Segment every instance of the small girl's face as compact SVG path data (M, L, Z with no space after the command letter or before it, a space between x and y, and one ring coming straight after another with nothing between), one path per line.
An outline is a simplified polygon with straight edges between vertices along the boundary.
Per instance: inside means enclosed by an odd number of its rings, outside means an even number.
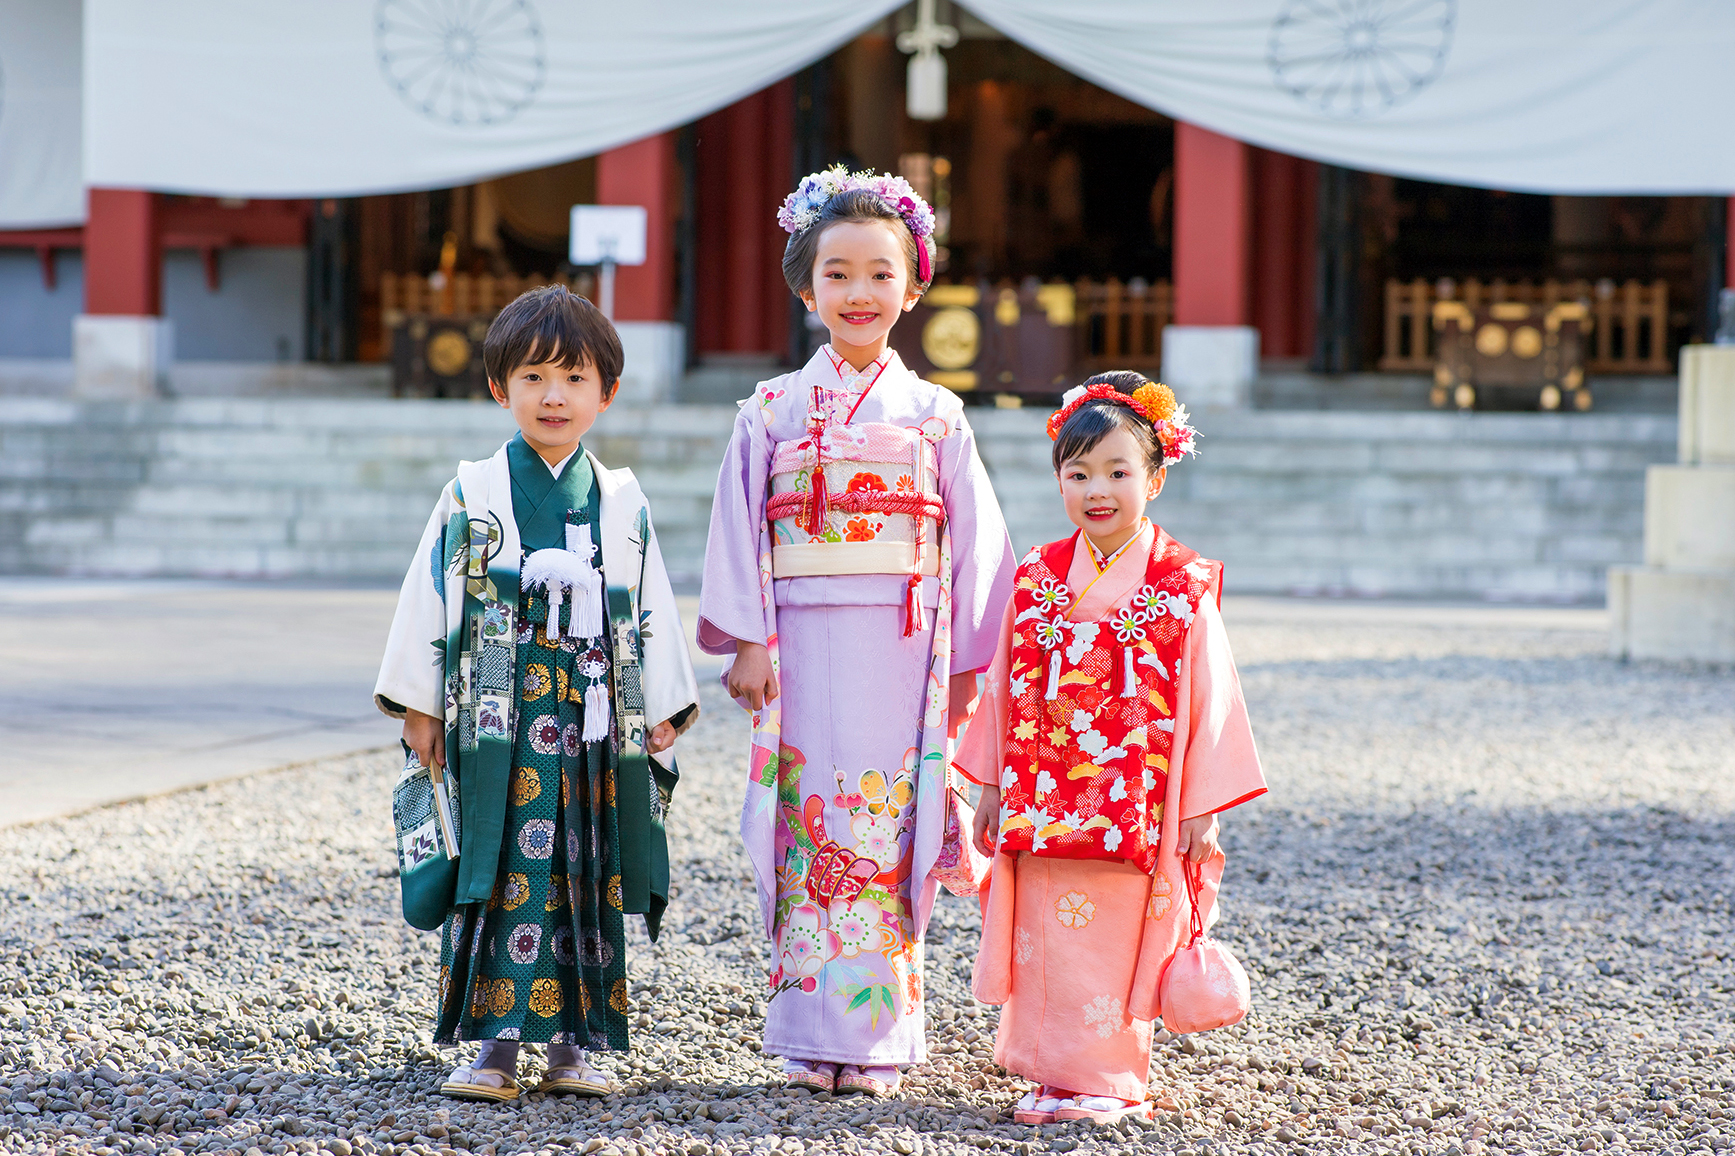
M1110 431L1090 450L1063 463L1058 479L1067 515L1073 523L1084 529L1099 549L1109 554L1137 533L1147 503L1161 492L1167 469L1149 472L1143 449L1129 431L1117 428Z
M870 360L884 350L897 316L913 307L921 295L910 280L909 264L902 238L894 232L899 223L876 221L843 221L827 226L818 243L811 288L800 296L810 311L817 312L839 354L848 357L852 351L864 351Z

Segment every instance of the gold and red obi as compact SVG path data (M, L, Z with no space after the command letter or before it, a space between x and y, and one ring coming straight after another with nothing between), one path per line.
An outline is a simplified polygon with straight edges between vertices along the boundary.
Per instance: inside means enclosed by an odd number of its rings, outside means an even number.
M1124 860L1149 873L1156 863L1172 749L1178 678L1188 633L1202 599L1217 587L1222 567L1157 531L1142 587L1100 621L1073 621L1067 616L1075 597L1064 581L1082 534L1032 551L1016 571L1005 764L1001 777L1000 850L1057 858Z

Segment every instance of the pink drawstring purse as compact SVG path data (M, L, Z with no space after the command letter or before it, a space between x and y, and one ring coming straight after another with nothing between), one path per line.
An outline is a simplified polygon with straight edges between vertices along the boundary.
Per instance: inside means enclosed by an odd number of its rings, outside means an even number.
M1250 1008L1250 989L1246 972L1230 950L1207 935L1198 899L1202 884L1199 865L1183 859L1182 866L1191 905L1191 938L1167 963L1159 981L1159 1008L1164 1027L1175 1034L1187 1034L1212 1030L1241 1022Z

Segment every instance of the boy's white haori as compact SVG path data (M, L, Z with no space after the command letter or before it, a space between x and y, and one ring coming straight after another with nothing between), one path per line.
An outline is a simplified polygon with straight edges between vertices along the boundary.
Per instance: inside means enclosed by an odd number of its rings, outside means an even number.
M466 575L449 571L441 549L446 529L454 515L465 512L473 525L485 525L498 534L485 568L488 575L510 576L515 591L522 552L512 508L511 483L506 446L487 460L460 462L455 480L446 485L433 511L401 589L375 691L375 702L386 714L402 718L404 706L441 719L448 714L441 644L461 628ZM680 616L653 528L645 541L639 541L640 512L649 528L648 503L631 469L608 469L588 450L583 450L596 476L600 499L602 569L606 585L630 590L636 620L648 611L661 623L679 623ZM641 669L647 726L669 719L697 701L697 685L682 629L662 629L643 639ZM666 767L672 762L673 749L650 756Z

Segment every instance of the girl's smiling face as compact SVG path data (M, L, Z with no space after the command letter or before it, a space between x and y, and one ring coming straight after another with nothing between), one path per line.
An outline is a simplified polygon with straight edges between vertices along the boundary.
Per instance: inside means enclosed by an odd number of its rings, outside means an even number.
M811 288L800 295L809 310L816 313L829 332L833 349L859 371L885 351L891 329L900 314L913 307L921 293L912 283L905 245L893 229L902 227L899 222L877 221L840 221L826 226L818 242Z
M1167 474L1164 467L1150 473L1143 449L1130 432L1115 427L1084 453L1063 462L1057 478L1068 518L1084 530L1098 550L1109 555L1137 534L1147 503L1161 492Z

